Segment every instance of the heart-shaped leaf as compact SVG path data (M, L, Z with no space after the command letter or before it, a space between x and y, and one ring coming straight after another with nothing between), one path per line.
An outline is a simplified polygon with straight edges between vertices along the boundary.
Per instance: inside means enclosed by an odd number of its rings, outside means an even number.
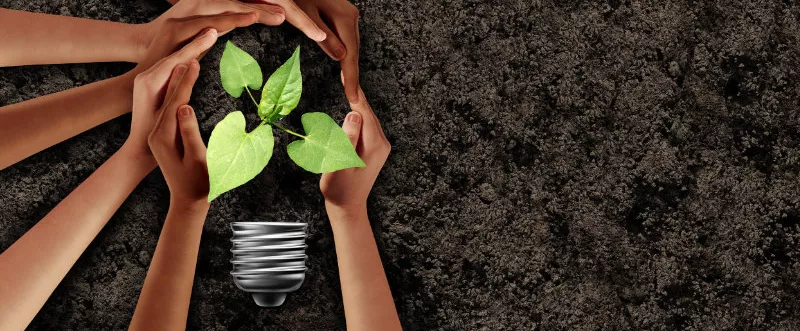
M226 92L232 96L237 98L241 96L244 88L258 89L261 87L263 80L261 69L259 65L254 58L244 51L233 44L228 40L220 62L220 73L222 85Z
M319 112L305 113L301 119L306 135L304 139L292 142L287 147L287 151L291 159L302 168L313 173L326 173L354 167L365 167L364 163L359 157L345 132L334 121L331 117L324 113Z
M249 133L245 131L246 124L244 116L240 110L229 114L217 124L212 133L209 141L207 155L207 163L209 176L210 190L208 198L209 202L221 194L246 183L252 179L262 171L268 163L273 153L274 139L271 126L267 125L261 125Z
M301 50L298 45L291 57L272 74L266 82L262 91L261 98L258 109L258 113L261 118L271 122L276 119L286 116L298 105L302 92L302 80L299 55Z

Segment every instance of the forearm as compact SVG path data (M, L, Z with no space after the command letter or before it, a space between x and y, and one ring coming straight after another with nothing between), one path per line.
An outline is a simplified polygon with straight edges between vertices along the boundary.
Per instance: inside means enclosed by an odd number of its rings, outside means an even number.
M156 165L152 156L137 154L124 146L101 166L30 230L0 255L0 330L24 330L75 262L135 187Z
M0 170L5 168L40 151L85 131L131 110L134 71L127 74L75 88L0 108Z
M197 204L180 204L172 203L165 222L138 301L129 330L185 330L202 229L208 209L208 204L204 201Z
M328 205L327 209L334 237L347 325L347 330L401 330L400 324L390 290L370 224L367 216L366 207L347 210Z
M143 33L144 25L129 24L56 15L43 14L5 9L0 9L0 42L3 46L0 50L0 67L26 65L123 61L130 62L138 62L146 47Z

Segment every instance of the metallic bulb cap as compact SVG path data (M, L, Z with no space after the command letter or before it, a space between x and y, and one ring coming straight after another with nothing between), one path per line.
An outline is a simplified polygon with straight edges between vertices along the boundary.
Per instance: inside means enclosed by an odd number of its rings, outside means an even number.
M262 307L276 307L282 305L286 298L287 294L300 288L305 278L306 245L307 223L273 222L233 222L231 226L233 233L231 252L233 256L231 262L233 266L232 276L235 284L239 289L251 293L256 303Z

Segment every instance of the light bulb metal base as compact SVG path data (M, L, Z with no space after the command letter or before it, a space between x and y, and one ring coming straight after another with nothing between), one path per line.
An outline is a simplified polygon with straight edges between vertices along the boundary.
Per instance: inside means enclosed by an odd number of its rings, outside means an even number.
M295 291L301 287L304 281L306 268L305 261L307 257L305 253L306 248L305 239L307 235L307 223L269 222L233 222L231 226L233 233L231 252L233 256L231 262L233 266L232 276L235 284L238 288L251 294L256 304L262 307L279 307L285 302L288 293Z

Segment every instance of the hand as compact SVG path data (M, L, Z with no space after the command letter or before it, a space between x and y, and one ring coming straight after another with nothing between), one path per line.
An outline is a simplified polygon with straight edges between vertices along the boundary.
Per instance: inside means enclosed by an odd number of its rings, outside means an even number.
M193 86L199 74L199 63L193 59L188 65L179 65L170 79L166 101L159 111L159 117L148 137L148 144L159 165L171 192L171 205L189 206L194 205L208 206L207 198L209 190L209 184L206 160L206 148L201 137L197 120L192 107L186 105L190 98Z
M133 99L131 127L131 131L125 145L140 154L151 155L147 142L147 138L152 129L157 118L157 110L162 107L165 99L167 84L172 76L184 76L187 68L178 64L189 62L198 57L210 48L215 42L217 38L216 30L209 29L204 33L197 37L190 43L177 52L163 59L135 76L133 87ZM161 52L158 50L153 53Z
M158 30L157 26L163 21L172 18L180 18L198 15L212 15L226 13L256 12L259 16L258 21L263 24L273 26L280 25L285 20L304 32L311 40L320 41L326 39L325 33L291 0L246 0L242 1L230 0L185 0L181 1L175 0L166 0L175 6L147 25L151 25L146 30L144 41L152 39L153 32ZM228 31L220 31L221 36Z
M347 99L352 103L359 102L359 74L358 61L360 42L360 36L358 27L359 13L358 9L346 0L294 0L297 4L322 30L327 36L326 40L318 41L318 45L334 60L340 61L344 79L343 83ZM287 12L287 21L289 17Z
M166 0L176 6L162 16L168 17L172 15L186 15L193 12L202 12L207 14L218 13L221 6L236 7L241 11L245 7L262 10L269 13L275 13L276 7L282 10L285 20L303 32L311 39L317 41L318 45L333 59L341 62L342 71L345 76L344 80L345 94L350 102L358 102L359 75L358 60L360 35L358 29L359 12L355 6L345 0L243 0L238 2L233 0L172 0ZM268 25L277 25L281 22L265 22L261 18L259 21ZM187 9L176 9L184 5ZM228 10L236 13L236 10ZM326 22L330 22L330 28ZM264 13L259 16L268 15Z
M147 145L147 137L155 123L156 111L162 106L168 81L173 70L181 63L187 63L191 60L199 58L217 41L217 30L228 30L236 27L250 25L255 21L255 16L250 13L234 14L203 16L186 20L172 20L164 26L164 31L148 51L145 60L127 75L136 75L133 79L133 101L131 131L126 145L132 146L134 151L138 151L150 155L149 149ZM175 48L190 40L192 41L173 54Z
M148 42L148 47L146 52L142 57L134 71L136 73L147 70L163 58L171 54L196 37L207 29L214 29L214 42L220 31L229 31L238 27L248 26L254 23L258 17L257 13L256 12L230 13L183 18L168 18L158 25L159 29L155 31L154 38ZM204 53L199 53L194 56L199 59ZM202 50L205 52L213 44L213 40L210 45ZM188 62L188 58L175 63ZM163 84L167 83L165 74Z
M352 111L346 117L342 126L343 129L350 139L358 154L365 163L367 167L345 169L331 173L323 174L320 181L320 187L328 208L335 207L350 211L365 210L367 197L375 181L391 150L390 144L386 138L379 122L364 96L363 91L359 88L359 102L350 104Z

